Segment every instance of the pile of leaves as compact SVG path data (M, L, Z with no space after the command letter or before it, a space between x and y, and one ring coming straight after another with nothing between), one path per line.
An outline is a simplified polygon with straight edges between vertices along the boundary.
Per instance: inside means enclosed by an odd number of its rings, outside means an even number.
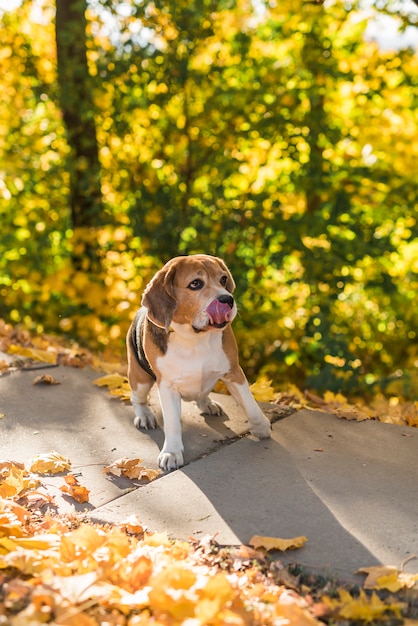
M0 461L0 623L12 626L31 626L45 623L63 626L137 626L147 624L197 626L312 626L323 623L359 623L412 624L417 614L418 577L393 567L366 567L361 570L367 577L362 590L313 577L282 563L278 558L283 551L302 548L307 537L285 538L254 536L247 546L220 546L213 537L180 541L147 529L135 515L113 526L96 524L83 515L60 515L53 512L55 502L42 481L45 474L63 477L62 492L79 503L88 502L88 491L71 472L71 460L54 452L36 456L28 466L13 460ZM80 367L89 365L109 372L96 382L122 398L126 396L126 377L113 365L74 344L70 347L51 337L32 334L0 321L0 367L4 373L16 367L32 367L36 361ZM269 380L261 378L251 387L258 400L280 403L294 409L315 406L351 419L374 418L370 410L348 409L345 398L334 396L316 397L293 388L283 392L276 391ZM152 480L159 474L142 466L140 459L120 459L103 470L113 475ZM416 405L412 406L405 423L416 427ZM55 384L52 375L39 376L39 383Z
M304 545L306 537L288 539L254 536L248 546L221 547L210 537L180 541L169 538L166 533L149 532L135 515L114 526L96 524L81 516L52 515L38 498L39 476L61 468L66 461L56 455L48 458L36 457L29 470L17 462L0 462L0 622L16 626L29 626L46 623L64 626L94 626L101 624L120 626L136 626L150 624L165 626L275 626L283 623L292 626L314 626L325 621L351 621L400 623L409 606L392 595L382 598L374 591L356 593L345 588L308 586L279 561L268 557L268 551L295 549ZM416 587L418 575L408 575L393 568L365 568L367 587L395 592Z

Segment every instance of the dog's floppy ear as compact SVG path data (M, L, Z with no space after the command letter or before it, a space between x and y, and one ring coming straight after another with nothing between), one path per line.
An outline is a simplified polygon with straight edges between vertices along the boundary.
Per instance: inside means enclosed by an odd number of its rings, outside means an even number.
M148 317L153 323L169 332L172 319L177 306L177 302L174 296L174 285L175 267L169 267L165 266L157 272L145 289L142 299L142 305L148 309Z
M227 275L227 281L225 287L231 294L234 290L236 285L231 274L231 273L223 260L217 257L215 257L215 259Z

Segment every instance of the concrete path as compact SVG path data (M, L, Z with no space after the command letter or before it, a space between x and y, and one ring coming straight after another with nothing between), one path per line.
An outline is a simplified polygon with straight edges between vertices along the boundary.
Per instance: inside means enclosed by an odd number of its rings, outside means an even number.
M286 538L305 535L309 541L298 551L277 554L282 561L301 564L311 571L351 582L357 569L380 563L399 566L418 551L418 433L416 429L373 422L349 422L319 411L301 410L286 417L287 411L274 405L261 405L274 424L272 440L259 441L247 434L245 418L232 399L226 396L215 397L224 407L228 417L204 417L193 404L183 404L183 426L186 466L149 483L110 477L103 474L103 467L121 457L140 457L147 468L157 468L157 457L163 441L163 431L139 432L133 425L133 409L92 383L101 373L58 366L50 370L20 371L0 377L0 443L1 457L27 463L37 454L54 450L70 458L79 481L91 491L89 505L78 505L61 494L62 476L43 477L49 493L55 496L59 512L86 510L92 519L103 522L122 521L133 513L151 530L167 532L175 538L201 537L211 533L220 544L248 543L254 534ZM50 372L60 384L51 386L32 385L34 377ZM411 559L405 565L406 571L418 572L418 561ZM161 416L155 392L152 397L155 413Z

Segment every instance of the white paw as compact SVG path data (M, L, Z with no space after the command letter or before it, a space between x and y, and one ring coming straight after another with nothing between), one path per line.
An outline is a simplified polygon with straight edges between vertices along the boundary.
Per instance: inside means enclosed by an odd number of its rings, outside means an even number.
M157 426L157 422L156 418L154 414L148 406L144 404L140 404L136 403L134 406L135 413L134 424L136 428L141 429L155 429Z
M219 416L224 414L222 406L216 402L213 401L209 398L204 398L204 399L197 401L197 405L201 412L204 414Z
M158 463L159 467L165 471L171 471L179 468L184 464L182 451L174 452L166 452L162 450L158 458Z
M271 425L269 420L263 415L262 416L263 419L258 418L256 423L250 423L250 432L255 436L260 439L265 439L271 437Z

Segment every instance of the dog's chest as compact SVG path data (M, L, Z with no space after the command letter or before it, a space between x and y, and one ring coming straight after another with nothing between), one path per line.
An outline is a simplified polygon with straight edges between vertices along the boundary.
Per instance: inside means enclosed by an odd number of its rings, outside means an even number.
M197 335L194 339L184 338L173 333L170 338L165 355L158 358L156 364L162 378L168 385L179 393L186 400L194 400L209 393L218 380L230 370L230 363L222 345L222 333L209 333L202 335Z

